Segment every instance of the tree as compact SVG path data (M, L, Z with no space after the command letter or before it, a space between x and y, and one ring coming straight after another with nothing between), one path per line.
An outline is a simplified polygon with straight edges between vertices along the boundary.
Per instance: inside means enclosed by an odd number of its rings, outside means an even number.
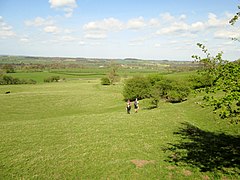
M163 78L163 79L159 81L153 86L151 96L152 97L154 101L152 102L158 103L160 98L163 99L165 99L167 102L176 103L184 101L188 96L190 92L190 88L186 82L182 81L171 80L166 78ZM158 106L157 103L156 106Z
M229 22L232 26L233 25L239 20L240 16L240 6L238 6L239 12L237 12L234 16ZM240 41L240 39L236 38L231 38L236 41Z
M124 99L126 100L128 99L133 100L137 98L140 100L141 99L147 98L150 97L151 85L151 84L148 78L139 76L137 76L130 79L127 79L124 84L123 93Z
M107 75L108 80L109 78L110 84L113 84L120 81L120 77L117 73L118 67L116 63L112 62L110 64L110 71Z
M223 119L229 119L232 124L233 122L238 123L240 120L240 60L236 60L235 62L224 61L222 58L222 52L217 54L215 57L212 57L204 45L199 43L197 44L202 50L206 54L206 58L202 58L198 56L192 56L197 61L203 63L205 68L203 70L204 74L210 75L213 79L210 86L203 89L208 94L204 98L205 101L209 102L209 105L213 106L213 111L218 114ZM238 6L239 11L234 16L229 22L232 26L239 20L240 16L240 6ZM234 38L232 40L238 40L240 39Z
M110 85L111 84L109 78L105 77L101 78L101 84L104 85Z
M199 62L204 64L204 68L202 70L203 73L208 75L212 77L211 85L202 89L206 92L206 96L204 96L204 100L208 102L208 105L212 106L214 112L219 114L222 119L228 119L232 122L238 123L240 120L240 64L239 60L234 62L224 61L222 58L222 52L217 54L215 57L212 57L204 45L199 43L197 44L202 50L206 54L206 58L202 58L198 56L193 56L194 59Z
M237 22L240 17L240 6L238 6L239 12L237 12L234 16L229 22L232 26L233 25Z

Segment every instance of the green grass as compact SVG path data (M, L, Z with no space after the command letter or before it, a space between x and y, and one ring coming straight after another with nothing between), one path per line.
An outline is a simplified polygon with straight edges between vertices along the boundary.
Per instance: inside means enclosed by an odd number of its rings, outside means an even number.
M55 74L48 72L19 72L15 73L11 73L5 74L11 76L15 78L24 79L30 79L34 80L38 83L43 83L45 78L51 77L52 76L57 75L59 74Z
M0 86L0 179L202 179L206 178L215 179L237 179L239 167L225 167L229 173L225 173L220 169L210 169L203 173L199 167L190 163L179 162L178 166L168 158L176 151L170 147L191 139L184 139L174 132L179 132L181 128L185 128L184 123L188 123L204 132L213 132L213 136L220 132L234 137L239 134L239 125L233 126L221 121L207 109L203 109L196 103L200 98L191 98L186 102L179 104L160 103L160 108L149 110L147 101L140 101L140 109L138 114L132 112L129 116L125 111L125 103L121 94L122 88L121 84L113 86L101 86L98 79L87 80L81 79L80 80L32 85L22 85ZM131 160L148 160L152 162L141 167L136 167ZM11 94L3 94L7 91L11 91Z
M41 72L24 72L10 73L6 74L15 78L24 79L30 79L34 80L38 83L43 83L46 78L53 76L58 76L62 79L70 80L83 78L88 79L94 79L99 78L104 76L106 75L102 72L92 72L92 70L88 72L89 71L80 71L80 70L75 72L70 70L66 71L57 71L47 72L49 71Z

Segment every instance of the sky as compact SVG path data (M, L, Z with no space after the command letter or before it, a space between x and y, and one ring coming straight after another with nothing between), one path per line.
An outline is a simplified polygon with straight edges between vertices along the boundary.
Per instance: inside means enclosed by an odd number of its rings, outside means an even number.
M114 58L136 58L148 60L184 60L189 61L193 60L190 56L197 55L204 57L204 55L196 44L201 43L205 45L213 57L222 50L223 54L223 58L232 61L240 58L240 42L231 40L234 38L240 38L240 21L233 26L228 23L229 21L238 11L239 0L97 0L0 0L0 55L15 55L38 56L65 57L106 58L110 59Z

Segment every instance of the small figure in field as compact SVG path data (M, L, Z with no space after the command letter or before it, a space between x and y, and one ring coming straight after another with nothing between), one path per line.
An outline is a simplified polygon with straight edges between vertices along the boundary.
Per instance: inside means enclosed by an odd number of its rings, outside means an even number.
M128 114L130 114L131 108L131 103L129 99L127 102L127 104L126 109Z
M137 97L134 102L134 105L135 113L137 113L139 109L139 103L137 99Z

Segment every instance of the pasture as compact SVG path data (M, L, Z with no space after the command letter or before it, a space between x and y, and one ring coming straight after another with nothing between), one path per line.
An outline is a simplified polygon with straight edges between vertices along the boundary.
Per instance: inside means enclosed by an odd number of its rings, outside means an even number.
M33 85L8 85L0 86L0 179L239 179L239 172L239 139L239 125L231 125L224 121L219 120L210 109L203 108L196 102L201 102L201 97L190 96L187 102L176 104L161 102L158 109L150 109L148 100L141 100L139 113L134 113L133 108L130 115L126 113L122 93L122 83L110 86L102 86L99 79L95 77L81 78L76 78L76 74L64 74L70 79L56 83L40 83ZM39 82L46 76L42 73L35 76ZM10 94L4 93L11 90Z

